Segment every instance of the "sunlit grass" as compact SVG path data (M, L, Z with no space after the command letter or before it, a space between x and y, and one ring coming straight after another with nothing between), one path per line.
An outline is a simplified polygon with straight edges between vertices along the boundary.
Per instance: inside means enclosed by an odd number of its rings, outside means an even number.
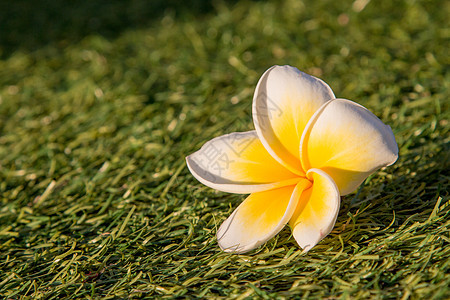
M117 4L98 9L98 25L84 29L83 10L93 19L92 9L102 6L82 6L51 15L53 22L41 22L36 30L25 18L0 29L0 109L0 296L8 299L189 297L208 298L360 298L449 299L450 230L449 173L449 114L448 1L356 1L246 1L235 4L218 1L203 9L197 0L183 8L160 2L151 14L146 1L134 1L129 11ZM363 104L393 128L401 153L396 164L372 175L354 194L344 197L334 232L304 256L287 228L262 247L246 255L232 255L221 252L214 237L218 227L245 196L220 193L203 186L192 177L185 166L185 156L198 149L206 141L221 134L252 129L251 100L259 76L273 64L289 64L329 82L337 96ZM20 1L13 11L20 11L27 1ZM10 33L16 24L21 31Z

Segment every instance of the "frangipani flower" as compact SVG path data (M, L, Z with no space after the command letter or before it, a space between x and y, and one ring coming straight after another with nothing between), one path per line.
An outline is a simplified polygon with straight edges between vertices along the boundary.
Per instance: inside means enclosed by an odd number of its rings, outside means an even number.
M265 72L259 81L253 99L253 120L256 131L233 133L218 137L208 142L199 150L186 158L188 167L194 177L207 186L225 192L250 194L222 224L217 233L218 245L226 252L245 253L263 244L275 235L287 224L292 228L294 239L307 252L328 234L334 226L340 206L340 195L350 194L372 173L381 167L393 164L398 156L398 148L392 130L364 107L349 100L335 98L332 90L325 82L289 66L274 66Z

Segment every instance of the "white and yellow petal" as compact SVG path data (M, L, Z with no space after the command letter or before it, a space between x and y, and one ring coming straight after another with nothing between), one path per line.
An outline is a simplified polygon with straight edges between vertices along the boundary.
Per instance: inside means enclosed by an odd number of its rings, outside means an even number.
M253 100L253 117L255 128L263 144L274 158L293 172L300 175L305 175L300 165L299 152L300 140L304 129L311 116L327 101L335 98L331 89L326 83L319 79L302 72L295 68L290 66L274 66L265 72L262 76L257 85Z
M236 193L250 193L268 190L282 186L291 185L295 185L299 180L297 176L275 161L262 145L255 131L233 133L218 137L204 144L201 149L186 158L188 167L194 177L204 184L212 188L222 191Z
M340 197L338 189L332 178L320 169L310 169L306 176L313 182L311 187L302 193L298 204L293 215L290 220L289 224L293 231L293 236L301 248L307 251L313 247L327 235L330 233L333 228L337 218L340 205Z
M392 130L372 113L362 106L351 101L343 99L337 99L324 104L311 119L304 131L301 143L301 155L302 165L306 168L319 168L331 176L337 185L341 194L344 195L352 192L373 172L381 167L393 164L398 158L398 148Z
M279 232L288 222L294 211L301 194L304 189L308 188L311 184L308 180L302 179L297 185L293 185L262 192L254 193L248 196L228 218L221 225L217 233L217 239L221 249L227 252L244 253L254 249L267 241Z

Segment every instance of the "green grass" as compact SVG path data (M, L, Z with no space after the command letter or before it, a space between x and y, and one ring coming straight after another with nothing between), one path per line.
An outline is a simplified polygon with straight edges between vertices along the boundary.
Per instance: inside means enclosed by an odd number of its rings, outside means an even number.
M64 299L163 298L186 297L236 299L256 298L355 299L450 299L449 104L449 1L371 1L362 9L364 1L216 1L211 6L195 0L180 7L173 1L130 1L127 5L120 1L75 2L66 6L48 1L38 6L31 1L21 0L3 6L0 13L0 231L0 297L7 299ZM333 232L307 254L302 254L287 228L263 246L245 256L221 253L215 238L217 228L245 197L217 192L198 183L185 167L185 156L195 151L205 142L221 134L252 129L251 98L260 75L273 64L288 64L326 80L338 96L363 104L393 128L401 152L397 163L372 175L355 193L345 197Z

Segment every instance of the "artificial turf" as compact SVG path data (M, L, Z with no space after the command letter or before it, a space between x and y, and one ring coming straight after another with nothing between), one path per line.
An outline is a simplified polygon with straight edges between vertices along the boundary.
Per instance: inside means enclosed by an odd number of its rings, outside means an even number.
M293 1L187 1L181 4L176 1L43 1L19 0L0 3L0 297L7 299L34 299L203 298L234 299L271 298L338 299L450 299L449 104L449 1L379 1L359 0ZM242 256L222 252L216 243L215 230L246 196L217 192L198 183L186 168L185 157L211 138L227 133L253 129L251 114L252 93L261 74L274 64L289 64L327 81L338 97L351 99L367 107L393 129L400 149L398 162L371 175L355 193L344 197L334 231L307 254L303 254L287 228L260 248Z

